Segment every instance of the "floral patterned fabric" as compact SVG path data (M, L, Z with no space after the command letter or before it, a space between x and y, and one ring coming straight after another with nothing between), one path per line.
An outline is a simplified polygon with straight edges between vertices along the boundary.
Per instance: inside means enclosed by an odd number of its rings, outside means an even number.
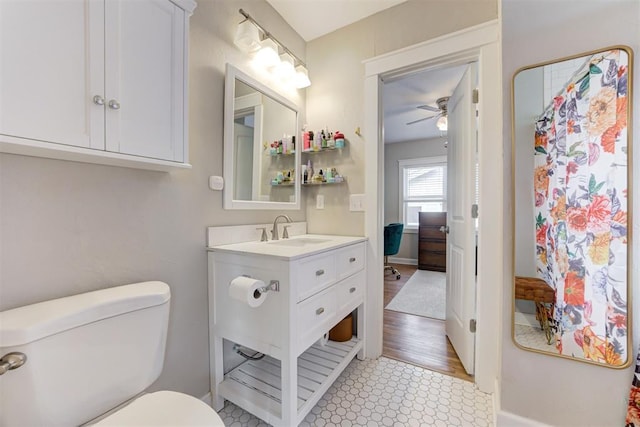
M616 50L593 55L575 75L537 123L535 137L535 167L534 172L536 268L539 276L555 289L556 299L552 314L556 348L559 354L612 365L623 365L627 360L627 181L627 54Z
M640 350L636 360L635 374L633 379L628 402L628 407L625 427L640 427Z

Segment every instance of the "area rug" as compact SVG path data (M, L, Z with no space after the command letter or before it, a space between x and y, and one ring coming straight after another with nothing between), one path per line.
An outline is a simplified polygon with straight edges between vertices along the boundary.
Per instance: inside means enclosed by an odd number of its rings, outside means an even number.
M389 310L433 318L443 320L445 319L446 281L446 273L424 270L417 270L409 279L392 300L385 308Z

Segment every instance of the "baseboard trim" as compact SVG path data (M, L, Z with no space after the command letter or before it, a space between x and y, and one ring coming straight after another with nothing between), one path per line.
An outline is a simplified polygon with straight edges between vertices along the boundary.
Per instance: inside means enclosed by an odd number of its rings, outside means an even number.
M500 413L501 397L501 385L499 379L495 377L494 382L494 389L492 394L493 414L493 421L495 426L499 425L498 424L498 414Z
M509 412L503 411L498 411L495 416L496 420L496 427L551 427L550 425L546 424L527 418L516 415Z
M212 406L212 397L211 392L208 392L208 393L201 397L200 400L201 400L205 403L210 406Z
M416 259L405 258L393 257L388 257L388 261L391 263L397 264L408 265L418 265L418 260Z

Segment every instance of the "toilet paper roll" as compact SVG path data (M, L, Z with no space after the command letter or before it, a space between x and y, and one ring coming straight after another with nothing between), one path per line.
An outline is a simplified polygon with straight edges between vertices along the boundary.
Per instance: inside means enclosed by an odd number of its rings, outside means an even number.
M267 296L267 292L260 292L259 289L265 287L265 283L263 281L243 276L235 277L230 283L229 288L229 295L234 299L244 303L253 308L261 305L265 300Z

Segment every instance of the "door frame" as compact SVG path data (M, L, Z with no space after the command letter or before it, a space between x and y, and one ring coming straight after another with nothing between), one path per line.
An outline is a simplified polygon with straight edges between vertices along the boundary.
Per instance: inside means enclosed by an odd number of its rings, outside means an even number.
M368 238L367 259L377 261L367 263L367 284L365 323L365 356L375 358L382 354L383 313L383 242L384 208L383 180L384 174L384 149L382 119L382 80L415 71L476 61L478 65L479 110L478 125L479 205L478 248L491 248L491 251L478 251L478 274L476 278L476 328L475 382L480 390L489 393L499 392L499 382L501 346L503 262L503 193L502 189L504 161L502 142L502 107L501 51L499 22L494 20L363 61L365 72L364 87L364 118L363 135L369 148L365 152L365 234Z

